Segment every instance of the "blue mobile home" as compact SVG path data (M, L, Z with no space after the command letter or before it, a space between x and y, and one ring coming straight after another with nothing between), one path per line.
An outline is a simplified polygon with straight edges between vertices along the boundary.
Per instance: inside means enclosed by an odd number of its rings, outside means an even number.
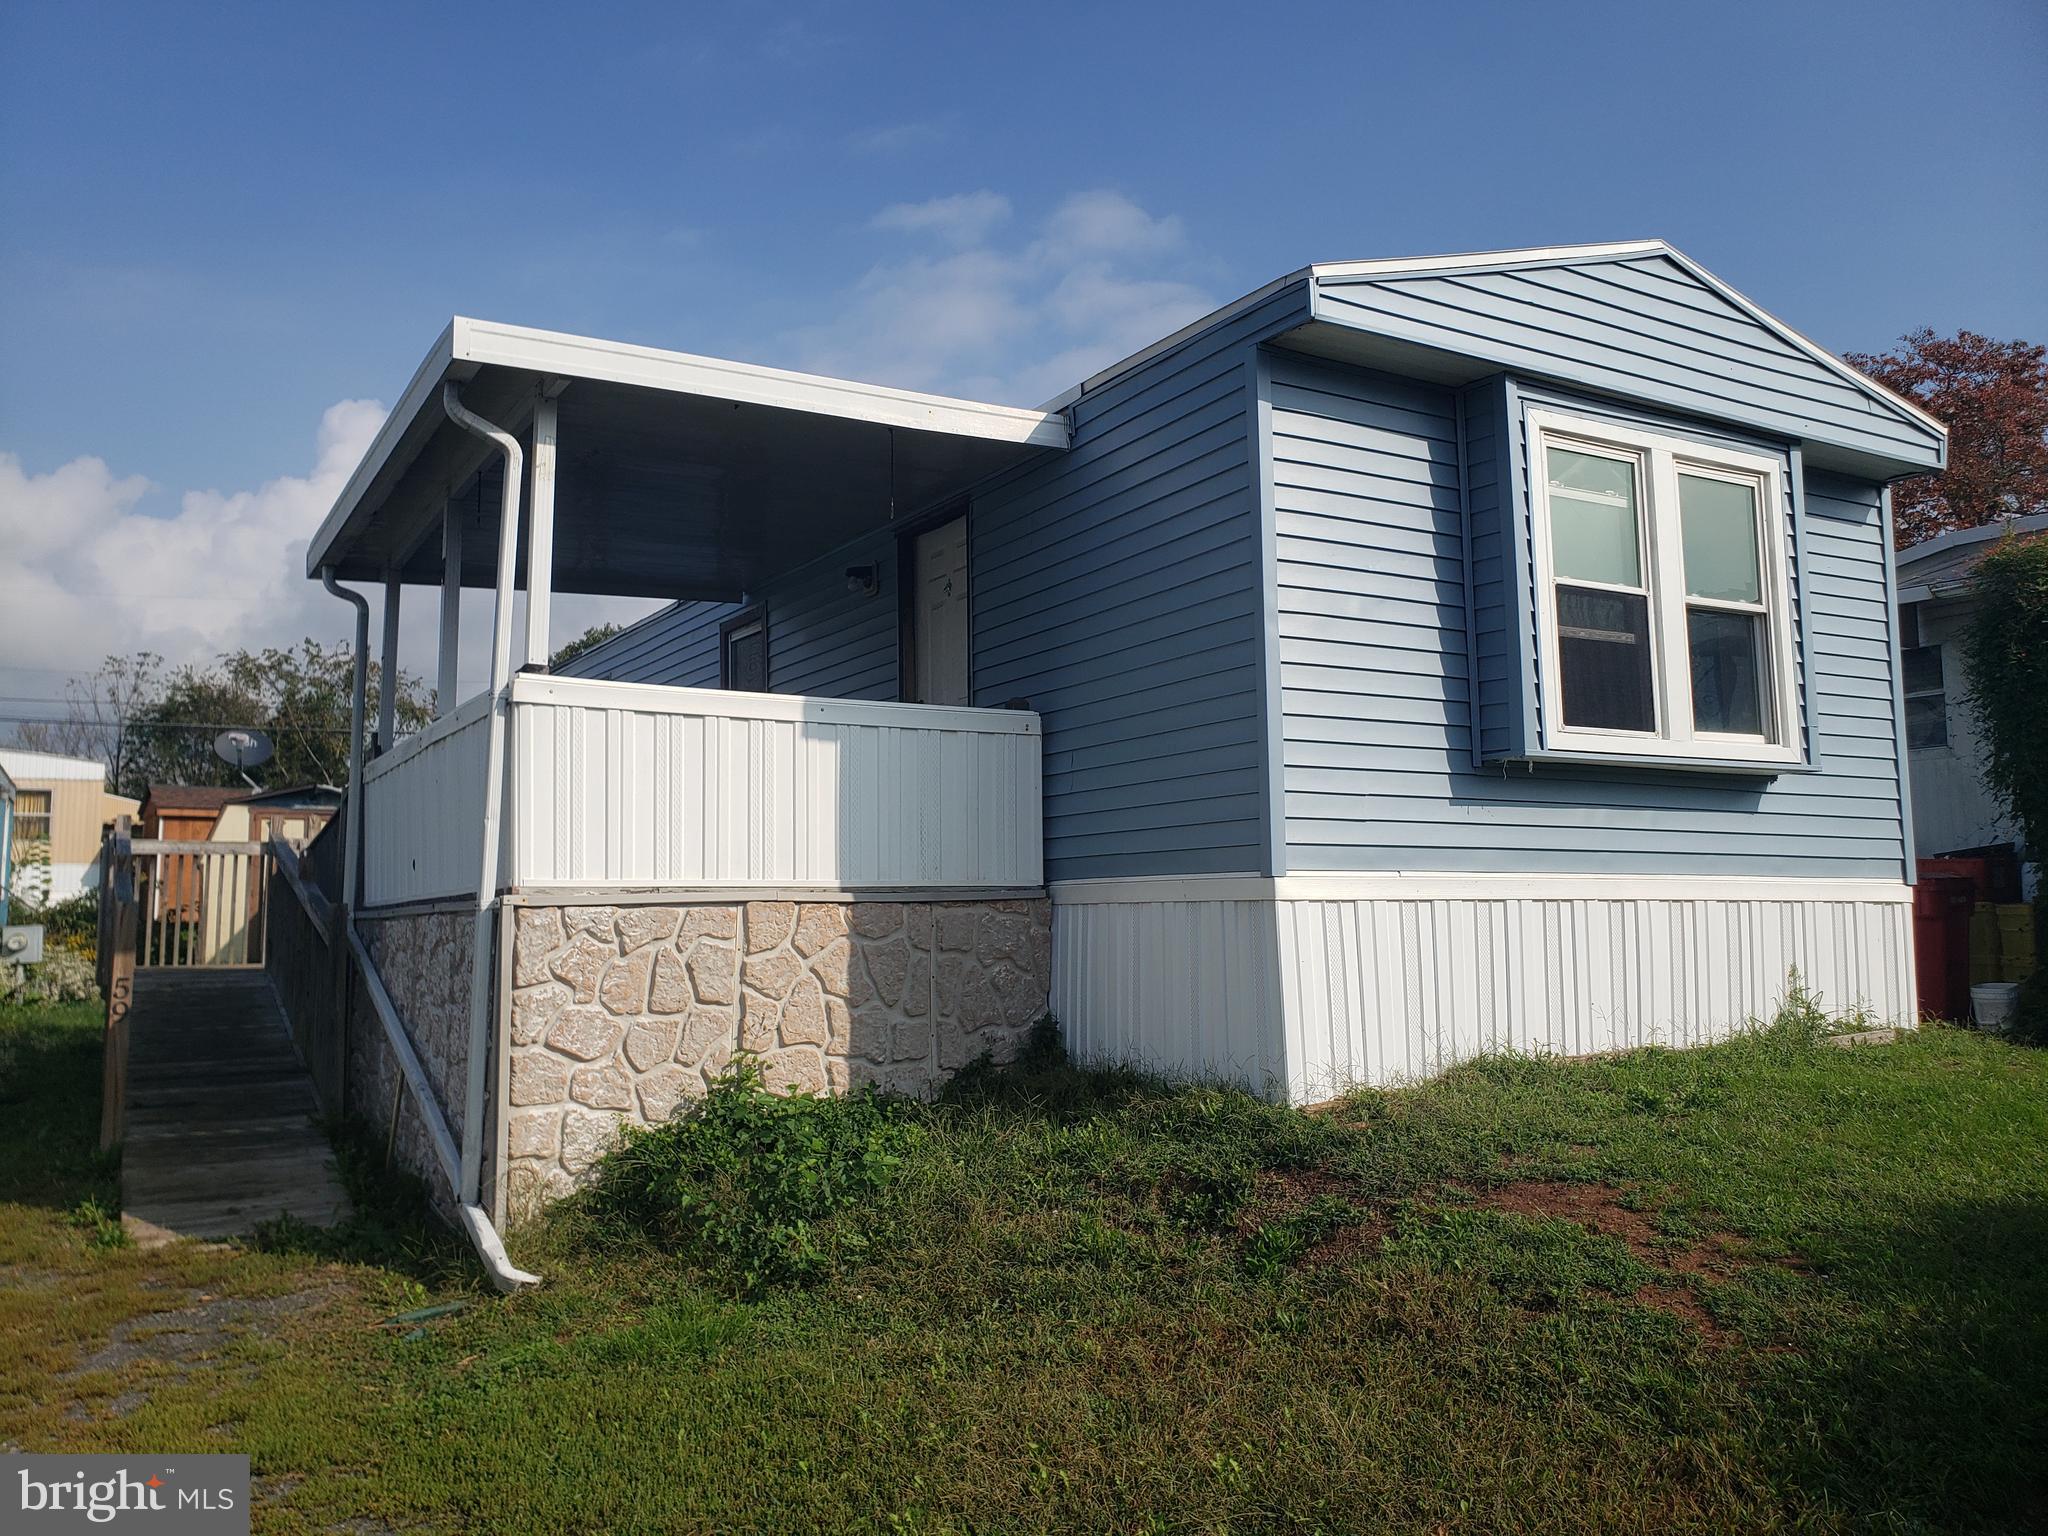
M1281 278L1027 412L466 321L451 326L309 552L309 570L379 581L499 586L501 667L489 696L455 707L443 620L445 721L388 759L392 834L365 829L364 916L417 910L452 883L512 935L495 1016L518 1050L553 1037L518 1008L579 1008L578 918L531 913L738 908L737 1047L793 1050L784 974L747 973L759 921L764 954L826 904L801 967L845 931L861 964L825 979L818 1051L790 1080L921 1082L961 1060L1046 1002L1081 1053L1239 1077L1299 1100L1425 1073L1489 1048L1576 1052L1710 1038L1774 1007L1794 969L1832 1005L1911 1019L1910 867L1886 484L1944 463L1944 430L1659 241L1310 267ZM549 590L673 596L672 605L547 675ZM511 1143L564 1147L574 1086ZM514 675L511 592L525 586L527 669ZM460 808L482 782L497 783L508 825ZM543 1180L574 1181L576 1159L553 1149ZM553 949L519 950L526 923Z

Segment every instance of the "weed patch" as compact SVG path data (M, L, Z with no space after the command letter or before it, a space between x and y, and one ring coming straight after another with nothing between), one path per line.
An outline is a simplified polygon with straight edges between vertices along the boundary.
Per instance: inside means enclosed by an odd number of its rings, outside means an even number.
M694 1113L653 1129L629 1129L622 1145L606 1157L584 1202L597 1231L616 1237L650 1238L715 1269L749 1292L771 1284L815 1282L842 1260L865 1252L871 1234L856 1221L834 1221L839 1214L882 1191L919 1134L905 1107L871 1091L839 1097L770 1094L756 1065L744 1057L715 1082Z

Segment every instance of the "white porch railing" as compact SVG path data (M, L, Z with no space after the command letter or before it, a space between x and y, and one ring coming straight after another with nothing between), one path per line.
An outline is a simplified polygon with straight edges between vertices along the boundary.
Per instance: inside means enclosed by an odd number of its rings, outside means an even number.
M483 796L489 697L479 695L364 767L362 899L366 905L384 905L476 894L481 869Z
M822 887L1035 886L1042 882L1040 725L1035 713L753 694L526 675L516 680L510 791L512 863L520 886L643 887L755 884Z
M735 886L885 889L1037 886L1042 884L1041 727L1034 713L675 688L527 674L513 681L501 883L509 887L588 891ZM480 696L365 769L363 890L371 906L473 893L481 848L486 699Z

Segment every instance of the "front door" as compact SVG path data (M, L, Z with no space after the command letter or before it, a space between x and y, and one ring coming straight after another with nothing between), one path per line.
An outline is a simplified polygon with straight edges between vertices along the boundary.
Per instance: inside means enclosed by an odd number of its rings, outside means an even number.
M919 534L915 544L915 587L912 612L914 653L918 702L962 706L970 703L968 596L968 557L965 516Z

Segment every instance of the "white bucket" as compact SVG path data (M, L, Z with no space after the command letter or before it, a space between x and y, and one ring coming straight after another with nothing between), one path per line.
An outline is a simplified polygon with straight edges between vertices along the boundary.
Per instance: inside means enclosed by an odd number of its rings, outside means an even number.
M2016 982L1977 983L1971 987L1972 1010L1978 1026L1989 1032L2002 1032L2006 1029L2022 986Z

